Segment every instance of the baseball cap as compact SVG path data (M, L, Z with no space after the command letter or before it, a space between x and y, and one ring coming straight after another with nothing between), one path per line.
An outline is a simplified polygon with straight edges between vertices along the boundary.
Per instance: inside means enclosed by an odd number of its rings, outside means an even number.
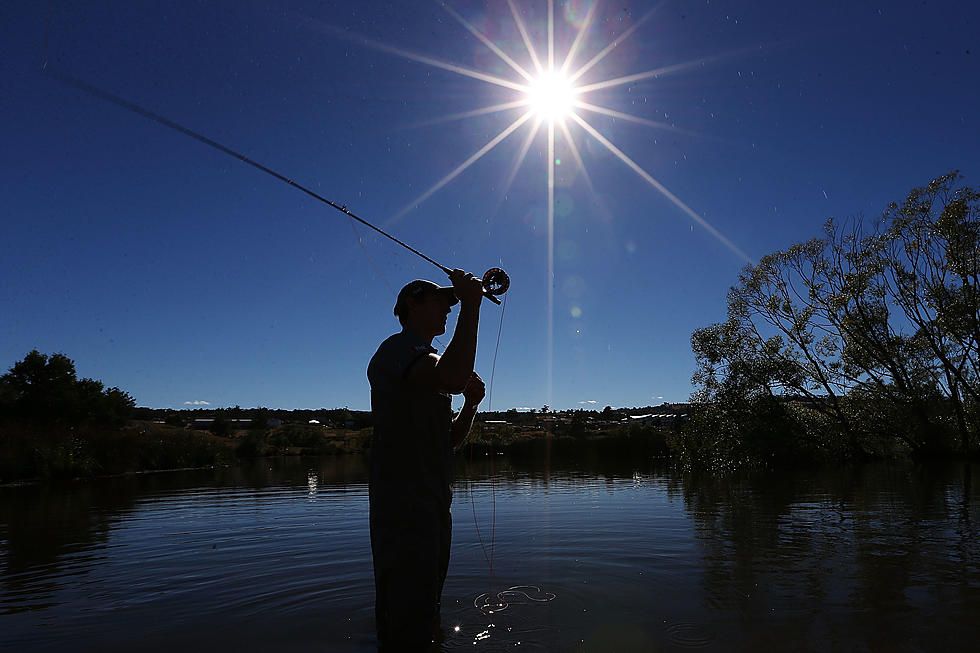
M407 304L409 298L419 299L428 293L436 292L444 294L448 300L450 306L456 305L459 301L452 286L441 287L434 282L422 279L417 279L410 282L403 287L399 293L393 311L396 316L400 316Z

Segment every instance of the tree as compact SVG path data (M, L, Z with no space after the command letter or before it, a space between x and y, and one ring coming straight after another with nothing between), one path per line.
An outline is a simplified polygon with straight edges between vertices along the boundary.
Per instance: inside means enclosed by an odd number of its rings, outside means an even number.
M953 187L961 176L954 171L921 188L913 189L903 204L890 204L885 216L886 230L879 252L885 264L884 289L915 329L912 339L921 356L934 362L935 377L932 381L952 404L961 437L961 448L966 451L978 429L976 410L980 400L980 218L980 193L968 187Z
M218 413L209 426L209 431L216 435L224 437L230 435L232 430L232 424L222 414Z
M255 410L251 421L249 427L250 430L265 430L269 425L269 421L271 418L271 411L265 407L260 407Z
M808 437L824 438L827 423L850 455L863 456L868 436L898 437L913 452L948 449L945 433L952 418L964 452L976 436L980 353L980 227L980 194L969 188L954 188L959 176L952 172L910 193L903 205L892 204L869 230L862 220L843 225L831 220L825 224L824 236L769 255L744 270L728 295L728 320L693 332L691 345L699 364L692 380L699 388L694 397L705 415L715 410L732 424L754 426L731 431L741 437L760 427L758 414L770 419L796 418L779 404L791 399L820 417L820 428L796 429ZM887 416L889 422L869 424Z
M165 423L171 426L183 427L186 426L186 420L181 414L177 413L168 413L164 418Z
M77 378L74 362L65 355L58 353L49 356L33 350L0 378L0 418L42 424L62 423L67 425L120 426L129 418L135 403L131 396L117 388L106 389L99 380Z

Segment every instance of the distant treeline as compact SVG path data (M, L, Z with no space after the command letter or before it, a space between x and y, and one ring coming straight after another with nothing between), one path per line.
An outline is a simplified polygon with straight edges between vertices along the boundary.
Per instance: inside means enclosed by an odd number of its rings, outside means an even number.
M245 408L237 406L226 408L164 409L137 407L132 410L132 419L163 422L177 426L192 426L196 420L216 420L244 422L255 428L267 427L271 424L308 423L314 420L323 425L334 428L345 428L357 430L373 426L371 412L344 408L290 409L276 409L263 407ZM662 404L658 406L619 408L608 406L601 410L583 409L553 410L547 405L532 410L479 411L478 421L506 422L512 425L524 426L540 424L544 417L559 418L567 422L584 423L590 420L597 423L622 421L635 416L664 413L686 413L688 404Z
M618 409L553 411L547 406L533 410L509 410L479 414L465 451L505 450L511 455L529 456L560 451L569 455L586 455L663 456L668 454L667 433L676 433L687 411L687 404L664 404L657 407ZM136 408L133 415L140 420L165 423L171 426L206 430L230 440L238 457L255 457L275 455L325 455L370 452L372 421L370 412L346 409L292 409L244 408L237 406L233 408L180 410Z
M722 465L763 461L848 459L901 455L924 456L977 455L980 438L980 193L961 185L955 171L911 191L904 202L890 204L878 220L827 221L823 236L771 254L746 267L729 293L727 320L693 332L692 347L697 359L693 414L677 450L686 462L697 465Z

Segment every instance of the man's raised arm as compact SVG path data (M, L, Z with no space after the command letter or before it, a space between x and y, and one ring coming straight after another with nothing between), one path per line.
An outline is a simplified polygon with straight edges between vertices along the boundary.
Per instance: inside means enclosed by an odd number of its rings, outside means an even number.
M453 336L444 353L436 364L436 381L440 388L453 394L459 394L464 390L474 370L477 345L479 315L483 297L483 289L482 280L462 270L456 269L449 274L457 297L460 301L460 310Z

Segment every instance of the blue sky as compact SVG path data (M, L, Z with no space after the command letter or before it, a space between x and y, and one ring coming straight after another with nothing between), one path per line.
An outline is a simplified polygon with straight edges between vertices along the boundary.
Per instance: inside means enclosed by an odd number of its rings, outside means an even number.
M724 319L726 293L746 261L568 118L588 179L558 136L553 228L548 228L547 138L539 132L509 187L505 184L533 119L404 216L391 219L527 111L516 109L449 121L435 119L521 98L521 93L392 53L397 49L521 83L517 72L436 2L355 2L52 3L47 55L51 66L152 109L242 151L375 222L442 263L477 272L500 264L512 276L493 387L493 408L636 406L688 399L694 363L688 340L693 329ZM174 408L187 405L369 408L366 363L380 341L399 328L390 310L398 287L416 276L444 281L436 268L302 194L234 160L40 74L46 10L43 2L5 4L0 25L0 198L0 366L7 368L32 348L70 355L81 374L130 391L140 405ZM975 186L980 172L980 8L965 2L620 2L598 3L575 59L580 66L632 28L628 36L580 79L583 85L692 61L669 73L597 90L587 100L673 130L580 110L579 115L751 259L816 235L826 217L873 216L911 189L955 167ZM523 68L534 69L506 2L453 2L449 7ZM560 61L593 2L555 4L555 50ZM514 1L540 58L547 52L547 1ZM484 303L477 369L488 381L501 309Z

